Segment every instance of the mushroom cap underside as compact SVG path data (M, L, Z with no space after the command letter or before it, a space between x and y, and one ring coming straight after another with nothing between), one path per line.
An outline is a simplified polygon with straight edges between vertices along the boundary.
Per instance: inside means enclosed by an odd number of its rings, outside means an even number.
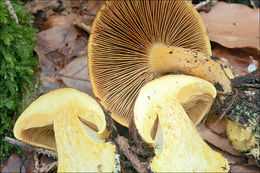
M63 88L48 93L40 97L31 104L22 114L15 123L14 132L15 137L20 140L32 145L49 149L56 150L56 145L54 133L54 122L57 118L57 116L65 116L69 114L75 114L82 123L83 124L88 126L89 128L98 133L98 137L90 139L99 141L99 138L103 140L107 133L106 126L105 116L103 111L95 100L91 97L86 94L71 88Z
M180 47L202 52L211 55L210 43L206 33L206 30L199 15L192 5L189 1L179 1L175 0L169 1L107 1L97 15L93 24L88 47L88 64L91 83L95 96L100 99L103 106L112 113L112 118L124 126L128 126L129 121L133 114L133 109L134 103L139 91L144 84L162 75L154 72L150 65L149 58L149 53L154 44L162 44L172 46Z
M202 79L184 75L177 75L175 76L165 76L150 82L142 88L136 100L134 111L134 120L138 131L143 140L153 146L155 150L155 156L149 165L151 169L156 172L170 172L174 171L195 172L205 172L209 171L220 172L227 172L229 169L228 161L220 154L211 149L203 140L199 135L194 125L189 117L195 113L202 113L201 117L207 113L216 95L216 90L212 84ZM197 97L199 99L193 99Z
M185 75L167 75L152 81L145 85L141 90L136 101L134 109L134 120L139 133L143 134L142 136L145 142L152 144L155 141L151 138L156 134L150 134L156 131L152 128L155 128L154 123L156 123L157 116L149 117L149 119L146 115L148 111L151 111L151 105L155 104L163 100L168 99L168 100L173 98L182 106L186 113L196 126L205 116L209 111L213 103L217 93L215 88L212 84L205 80L196 77Z

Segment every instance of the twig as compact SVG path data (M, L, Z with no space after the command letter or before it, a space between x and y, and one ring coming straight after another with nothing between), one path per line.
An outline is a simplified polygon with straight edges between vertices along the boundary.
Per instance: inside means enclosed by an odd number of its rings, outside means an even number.
M34 152L34 159L35 163L34 161L35 170L37 170L41 167L39 167L40 163L38 154L36 153L38 152Z
M32 146L29 145L19 141L15 139L9 137L5 137L5 139L4 140L9 143L19 147L26 150L30 152L37 152L39 154L47 155L49 157L53 157L51 158L57 159L57 155L56 152L46 149L44 149Z
M211 0L205 0L207 1L203 1L196 5L195 8L196 9L198 9L202 7L211 2Z
M55 75L63 77L72 79L79 80L87 82L90 82L90 80L85 78L82 78L73 76L65 75L60 73L56 73L54 72Z
M217 124L221 121L219 120L223 120L222 119L231 108L234 103L239 92L238 93L238 89L234 88L236 93L235 94L232 99L230 104L228 106L222 113L214 125L217 126Z
M115 139L115 141L122 153L129 159L132 164L132 165L136 170L138 172L143 172L141 173L148 172L147 166L148 168L148 166L146 162L145 163L141 163L138 158L138 157L132 150L129 144L127 139L125 137L118 135Z
M54 162L53 162L49 164L47 164L36 170L34 171L37 173L42 173L42 172L46 173L56 168L57 168L58 164L58 162L56 161Z
M17 25L19 25L19 21L15 12L10 1L8 0L4 0L6 5L8 8L8 10L11 16L15 21Z
M260 84L242 84L240 85L245 86L251 88L260 88Z
M144 173L149 172L148 169L148 165L146 162L142 163L140 161L138 157L134 152L132 148L130 146L127 139L124 137L119 135L116 127L114 124L114 119L113 121L109 115L109 114L103 106L101 105L102 108L106 114L107 115L106 118L108 125L111 129L112 134L111 132L112 137L119 148L119 149L126 157L131 163L134 168L135 168L137 172L141 172Z
M87 15L95 17L97 15L95 14L87 11L83 12Z
M254 1L253 0L249 0L252 7L255 9L257 8Z
M82 22L78 23L75 23L76 26L82 29L88 33L91 33L91 26L89 26L85 24Z

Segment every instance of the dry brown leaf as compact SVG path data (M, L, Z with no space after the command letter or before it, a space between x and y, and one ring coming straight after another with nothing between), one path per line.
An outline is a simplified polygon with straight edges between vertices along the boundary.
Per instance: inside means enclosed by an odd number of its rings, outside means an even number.
M89 80L87 62L87 58L86 56L82 56L77 58L60 71L60 75L61 74L65 76L61 76L61 78L65 84L69 87L75 88L92 96L94 96L91 85Z
M58 0L34 0L32 1L28 1L25 5L26 10L30 12L31 14L35 14L39 11L43 11L52 10L59 7L59 3Z
M43 31L56 26L63 26L68 24L69 25L73 22L71 21L75 19L75 17L73 15L67 16L62 15L58 14L56 15L51 16L47 21L46 21L41 29L41 31Z
M213 115L212 115L208 117L206 121L205 125L214 132L218 134L223 135L225 133L226 129L226 124L227 118L225 117L220 120L216 125L216 123L219 118L219 116Z
M223 151L220 149L211 144L208 144L213 150L219 153L228 160L228 163L232 165L237 164L242 164L246 162L246 159L244 157L234 156L230 154L227 152Z
M49 77L43 74L40 75L41 82L42 80L43 91L46 92L61 88L63 87L63 83L62 81L57 79L56 76L52 77Z
M75 15L71 15L69 16L61 16L57 17L57 20L50 19L50 20L46 22L46 30L42 31L37 34L37 47L38 45L37 53L39 57L40 66L42 71L41 75L41 79L43 82L43 87L48 91L62 87L59 80L60 78L56 74L67 65L76 57L78 56L81 51L87 47L87 43L82 35L82 31L73 24L74 20L78 17Z
M249 168L245 166L244 166L234 165L236 166L232 166L230 170L231 173L259 173L260 170L258 169L259 170L254 170Z
M79 8L84 5L86 4L82 3L81 2L81 0L35 0L31 1L27 1L27 2L25 5L26 10L30 12L31 14L35 14L36 16L36 20L43 20L43 21L49 18L49 17L58 13L65 15L68 15L76 13ZM83 1L82 2L86 2L87 1ZM38 16L39 18L39 19L37 18Z
M34 156L33 152L32 152L22 149L22 154L24 158L25 156L26 160L24 162L25 170L26 168L26 173L36 173L34 172L35 170L35 163Z
M224 63L230 66L233 72L236 76L240 76L245 75L248 73L248 67L250 63L250 56L253 57L254 60L258 61L258 67L260 67L260 60L259 51L258 51L255 49L250 49L246 48L240 49L232 49L223 47L219 45L217 45L213 48L212 53L213 55L218 57L223 60L224 57Z
M244 165L248 165L252 166L252 165L256 166L260 168L260 163L259 163L254 159L252 158L248 158L248 163Z
M74 22L74 24L88 33L90 33L92 24L97 13L101 8L103 4L104 1L102 0L98 0L94 1L87 1L86 5L84 7L81 11L79 17Z
M210 40L218 43L226 47L233 48L249 47L252 48L260 49L259 40L259 9L253 9L241 4L231 4L223 2L217 2L212 8L209 13L201 12L200 13L201 16L207 29Z
M8 159L6 163L3 165L1 165L1 172L4 173L16 172L20 172L20 165L21 167L21 172L25 172L25 168L26 167L22 166L21 165L22 162L20 157L16 154L12 154Z
M217 147L235 156L242 156L244 155L234 149L233 148L228 138L217 134L212 131L203 124L199 124L201 125L197 126L197 129L201 137L208 142Z
M93 0L95 1L91 0L88 0L86 3L85 8L86 6L85 10L90 13L94 15L97 14L97 13L101 8L105 0Z
M71 23L75 20L76 16L74 15L63 17L68 18L66 23L64 25L60 25L52 27L47 30L39 32L37 35L37 44L38 48L37 52L39 56L39 60L41 67L43 71L47 70L48 72L58 70L62 68L69 63L71 58L75 56L88 45L85 40L82 36L82 32Z
M92 16L92 22L94 17L100 9L102 7L103 1L104 0L34 0L30 1L27 1L25 5L26 10L30 12L32 14L36 15L36 19L37 23L45 21L47 19L53 15L58 14L67 15L76 14L79 10L83 12L87 12L87 14Z

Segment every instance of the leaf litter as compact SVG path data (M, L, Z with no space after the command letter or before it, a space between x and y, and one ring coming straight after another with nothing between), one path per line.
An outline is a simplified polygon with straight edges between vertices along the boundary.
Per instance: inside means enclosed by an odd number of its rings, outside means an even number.
M71 87L87 93L94 96L89 80L87 64L87 42L93 20L95 16L103 4L102 0L93 1L69 0L48 0L44 1L40 0L33 0L27 2L25 6L36 18L36 24L40 27L41 31L37 34L37 42L38 48L37 53L39 57L41 72L41 78L44 92L50 91L62 87ZM208 32L209 37L212 42L212 49L213 55L218 57L226 64L232 68L233 73L237 76L241 76L249 73L248 68L253 64L259 68L259 63L260 59L259 52L259 9L250 9L244 5L236 4L230 4L222 2L217 2L213 7L200 13ZM205 123L199 126L198 130L200 134L209 144L213 149L219 152L226 157L231 165L231 172L257 172L255 165L258 165L254 160L245 158L244 155L233 149L225 133L225 126L226 118L224 118L216 125L217 117L208 117ZM5 164L0 167L2 171L7 169L17 171L19 164L19 170L22 161L19 156L13 154ZM39 171L50 171L48 169L53 162L53 160L47 160L43 156L40 160L43 166ZM29 166L22 166L22 169L28 169ZM35 163L35 160L29 159L30 162ZM9 167L14 164L14 169ZM128 166L125 170L129 170ZM249 168L248 165L253 166Z

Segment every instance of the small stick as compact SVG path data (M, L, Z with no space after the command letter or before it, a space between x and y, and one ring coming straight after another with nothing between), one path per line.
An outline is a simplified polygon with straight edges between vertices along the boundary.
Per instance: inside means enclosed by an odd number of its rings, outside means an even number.
M249 0L250 2L250 3L255 10L257 8L254 1L253 0Z
M85 12L86 15L95 17L96 15L96 14L86 11Z
M89 26L81 22L82 23L76 23L76 27L77 26L85 31L90 34L91 32L91 26Z
M119 135L116 127L114 124L114 120L112 120L109 114L104 107L100 104L102 108L106 114L106 119L109 127L111 128L112 136L114 136L114 141L117 145L119 149L127 158L131 163L134 168L135 168L137 172L141 172L144 173L149 172L148 169L148 165L145 161L145 163L141 163L138 157L134 152L130 145L129 146L128 140L124 137Z
M15 21L17 25L19 25L19 21L15 12L10 1L8 0L4 0L6 5L8 8L8 10L11 16Z
M58 162L56 161L54 162L53 162L49 164L47 164L36 170L34 171L37 173L42 173L42 172L46 173L58 167Z
M199 3L195 6L196 11L197 10L206 5L209 3L213 3L212 2L214 3L218 1L216 0L206 0L204 1L203 1Z
M73 79L87 82L90 82L90 80L85 78L81 78L72 76L66 75L60 73L56 73L54 72L55 75L62 77Z
M222 113L219 118L214 125L217 126L217 124L221 121L219 120L223 120L222 119L231 108L234 103L239 92L238 93L238 89L234 88L236 93L235 94L233 97L231 102L228 106Z
M125 137L118 135L117 136L115 139L115 141L122 153L129 159L132 164L132 165L136 170L138 172L148 172L147 167L148 167L147 163L141 163L139 160L137 155L135 154L134 153L131 148L129 144L127 139Z
M260 88L260 84L240 84L243 86L254 88Z
M198 9L202 7L211 2L211 0L205 0L207 1L203 1L196 5L195 8L196 9Z
M5 139L4 140L9 143L19 147L23 149L28 150L30 152L36 152L40 154L46 155L55 159L57 158L57 156L56 152L46 149L44 149L32 146L29 145L19 141L15 139L9 137L5 137Z

